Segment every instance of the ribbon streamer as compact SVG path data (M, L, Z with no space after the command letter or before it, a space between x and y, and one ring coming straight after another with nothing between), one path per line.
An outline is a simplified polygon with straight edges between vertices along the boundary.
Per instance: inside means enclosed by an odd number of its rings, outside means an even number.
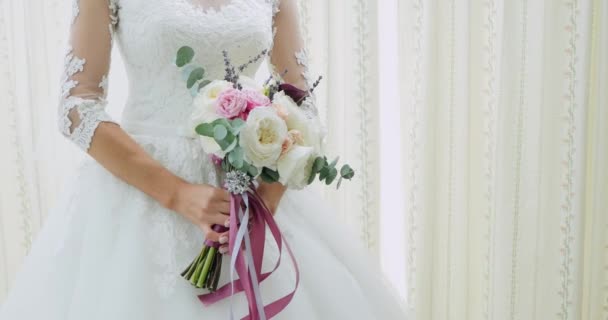
M298 287L300 278L298 266L292 251L284 239L276 222L270 211L266 206L252 184L245 194L231 194L230 226L238 226L241 221L239 228L230 228L229 235L229 250L232 254L230 265L230 282L214 292L197 296L204 305L211 305L223 299L230 298L236 293L244 292L248 300L249 314L240 320L263 320L270 319L285 309L292 300ZM282 255L283 243L290 257L296 273L296 283L293 291L281 298L265 306L261 297L259 285L279 268ZM266 225L278 247L279 255L273 270L262 274L262 264L264 252ZM251 216L251 232L249 232L249 216ZM234 319L231 301L230 316ZM239 278L235 280L234 275L235 271Z

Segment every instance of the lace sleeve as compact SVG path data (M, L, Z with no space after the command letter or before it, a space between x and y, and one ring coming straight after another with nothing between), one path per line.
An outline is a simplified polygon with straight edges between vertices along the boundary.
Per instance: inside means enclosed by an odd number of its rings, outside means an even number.
M118 22L117 17L118 9L116 0L73 0L69 44L66 52L64 70L62 78L61 99L59 106L58 123L60 132L67 137L83 150L88 152L96 127L102 122L113 122L105 111L109 69L114 30Z
M315 79L310 74L308 58L308 53L300 30L298 6L297 0L272 0L275 8L274 25L274 37L272 49L270 53L270 62L272 72L277 76L282 76L283 80L304 90L309 90L313 87ZM318 116L314 94L311 93L301 106L311 116Z

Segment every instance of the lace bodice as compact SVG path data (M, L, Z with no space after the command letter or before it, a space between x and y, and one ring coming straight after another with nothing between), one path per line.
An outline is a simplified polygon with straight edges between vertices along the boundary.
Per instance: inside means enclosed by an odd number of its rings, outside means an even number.
M175 65L175 55L178 48L187 45L196 50L195 63L205 67L208 79L224 78L223 50L227 51L234 64L242 64L265 49L270 50L270 62L273 70L289 70L284 76L285 80L301 87L310 87L306 63L306 52L299 32L296 0L74 0L69 46L66 54L58 118L60 131L85 151L90 147L97 126L102 122L114 122L105 112L111 49L114 43L118 44L127 72L129 87L129 97L123 112L123 121L140 122L152 125L175 126L185 123L191 112L192 95L185 87L180 71ZM260 62L248 66L242 73L253 77Z

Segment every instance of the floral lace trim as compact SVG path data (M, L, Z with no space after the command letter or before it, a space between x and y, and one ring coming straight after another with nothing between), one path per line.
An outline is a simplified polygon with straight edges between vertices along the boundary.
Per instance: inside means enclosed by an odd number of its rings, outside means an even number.
M70 46L68 46L64 62L64 79L70 77L79 72L82 72L86 63L86 59L80 58L73 54L73 48Z
M305 80L308 87L311 88L314 82L314 79L313 79L309 69L309 62L308 51L304 48L301 49L301 50L295 53L295 55L298 65L300 65L303 69L301 73L302 76Z
M110 19L110 24L113 30L118 24L119 20L118 15L119 7L117 1L119 0L111 0L109 1Z
M116 123L105 111L106 100L87 100L76 97L70 97L64 100L61 107L62 113L60 116L60 125L61 132L77 145L80 148L85 151L89 149L95 131L100 122L111 122ZM78 113L78 117L80 121L79 125L71 132L72 121L70 120L69 113L75 108Z
M78 84L78 81L71 79L72 76L79 72L83 72L86 60L78 57L73 54L73 49L69 46L67 49L64 62L64 73L62 76L62 80L61 97L66 98L70 95L71 89L75 88Z
M80 12L79 7L79 0L73 0L72 3L72 10L71 25L73 25Z
M273 16L277 16L276 15L280 10L280 0L266 0L267 2L268 3L272 5L272 12Z
M314 80L309 69L309 57L308 52L304 47L301 50L295 53L296 61L302 68L301 76L305 79L308 88L313 88ZM318 110L316 106L316 99L315 94L311 92L308 98L304 100L300 107L304 110L309 119L313 118L318 116Z
M106 75L105 74L102 78L101 82L99 83L98 87L101 88L103 92L103 96L106 97L107 95L109 83L108 80L108 76Z

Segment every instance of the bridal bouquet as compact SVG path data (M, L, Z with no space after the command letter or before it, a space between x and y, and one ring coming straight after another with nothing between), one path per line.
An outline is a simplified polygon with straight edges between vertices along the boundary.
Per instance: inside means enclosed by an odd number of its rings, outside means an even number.
M266 55L266 50L239 67L234 66L224 50L225 79L205 79L205 69L192 63L195 53L191 47L181 47L177 53L176 64L182 71L187 87L194 96L193 111L188 126L196 134L204 149L226 173L224 187L231 195L230 228L219 225L213 226L214 231L221 233L229 231L229 251L231 255L231 282L218 290L223 255L218 252L219 244L207 240L199 255L181 275L194 286L207 289L211 292L198 297L203 303L210 304L244 290L249 302L250 319L264 319L280 312L291 300L295 291L264 308L258 287L279 265L280 257L273 270L262 274L262 266L266 225L276 242L280 253L284 244L296 269L296 279L299 279L297 265L289 247L284 241L271 213L257 192L255 183L259 179L268 183L278 182L291 189L302 189L317 179L329 185L336 181L338 188L343 179L351 180L355 173L350 166L344 165L338 170L338 159L331 161L322 153L323 130L318 118L304 109L320 80L316 81L310 91L304 91L281 81L280 77L272 76L261 85L239 73ZM240 277L234 281L234 271Z

